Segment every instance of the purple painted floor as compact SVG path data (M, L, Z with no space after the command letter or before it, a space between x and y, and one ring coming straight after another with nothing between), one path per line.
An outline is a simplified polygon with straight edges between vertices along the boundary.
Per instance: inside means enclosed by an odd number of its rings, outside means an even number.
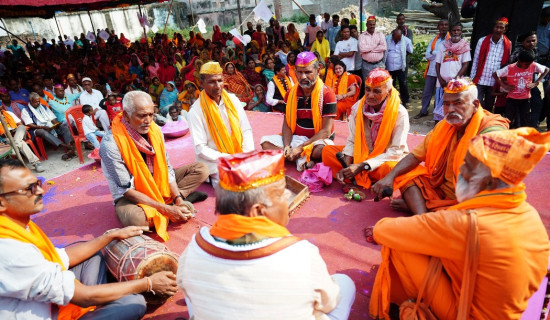
M313 194L292 217L288 227L293 234L308 240L319 247L330 273L344 273L352 277L357 287L357 295L350 319L368 319L368 303L377 267L380 261L379 247L365 243L362 233L363 227L375 224L382 217L393 217L403 215L390 209L387 200L375 203L372 196L367 193L367 199L360 203L346 201L337 182L322 192ZM64 246L79 240L89 240L112 228L121 227L115 215L110 194L99 164L86 166L53 179L44 198L45 210L33 217L33 221L40 225L56 246ZM196 204L197 218L185 224L168 226L170 239L166 244L171 250L179 254L185 249L191 237L201 226L210 225L215 221L213 190L209 185L202 185L199 190L209 193L210 197L204 202ZM546 157L529 176L526 180L528 197L528 201L538 209L547 229L550 230L550 203L544 198L548 196L544 186L550 174L550 158ZM257 149L262 135L280 133L283 116L274 114L248 113L253 130ZM178 167L194 160L191 138L189 134L183 137L165 142L173 166ZM150 310L144 319L174 319L178 317L187 317L187 310L183 296L180 291L166 303L155 310ZM343 144L348 131L346 123L336 122L336 144ZM287 164L287 174L295 178L300 177L294 165ZM413 147L421 141L422 137L409 135L409 148Z

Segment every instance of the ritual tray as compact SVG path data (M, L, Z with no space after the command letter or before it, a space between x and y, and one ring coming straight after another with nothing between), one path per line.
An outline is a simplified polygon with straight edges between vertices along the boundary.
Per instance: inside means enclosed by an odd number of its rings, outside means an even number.
M289 198L289 216L291 216L298 210L302 203L306 201L309 197L309 191L308 187L297 180L287 175L285 176L286 182L286 187L290 192L291 194Z

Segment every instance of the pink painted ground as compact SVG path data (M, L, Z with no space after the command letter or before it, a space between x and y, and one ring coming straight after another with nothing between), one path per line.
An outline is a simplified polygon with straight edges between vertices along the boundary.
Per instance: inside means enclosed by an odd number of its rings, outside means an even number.
M322 192L313 194L292 217L288 227L292 233L308 240L319 247L331 273L344 273L352 277L357 287L357 293L350 319L368 319L368 303L377 267L380 261L379 248L365 242L362 235L363 227L375 224L382 217L394 217L402 214L390 210L387 199L377 203L372 201L373 197L367 192L368 198L361 203L345 201L339 186L335 183ZM115 215L111 197L99 163L82 167L52 180L54 184L49 186L44 198L45 210L33 217L33 221L41 226L56 246L64 246L79 240L89 240L112 228L121 227ZM204 202L196 204L197 218L182 225L171 225L169 229L170 239L166 244L171 250L179 254L185 249L191 237L201 226L210 225L215 221L213 190L209 185L203 185L198 189L208 193L211 197ZM528 201L538 209L546 226L550 231L550 205L547 200L548 194L544 186L550 174L550 158L546 157L537 167L526 180L528 197ZM248 113L257 148L262 135L280 133L283 116L273 114ZM195 161L190 134L183 137L165 142L171 162L176 167ZM187 317L187 310L182 294L178 293L166 303L155 310L150 310L144 319L174 319L178 317ZM337 122L335 144L343 144L347 134L347 123ZM422 137L409 135L409 148L413 147L421 141ZM294 165L287 164L287 174L295 178L299 177Z

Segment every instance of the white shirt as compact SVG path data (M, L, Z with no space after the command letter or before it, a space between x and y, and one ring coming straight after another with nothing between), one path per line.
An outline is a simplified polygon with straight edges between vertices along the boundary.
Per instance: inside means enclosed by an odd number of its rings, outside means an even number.
M190 132L193 140L196 161L204 162L208 166L210 175L217 174L217 158L229 155L218 151L217 147L211 136L204 116L200 104L200 100L198 100L192 105L188 115ZM228 93L230 98L238 113L240 127L243 135L242 152L250 152L255 149L251 127L241 103L237 97L233 93ZM225 105L222 98L218 106L223 121L227 129L229 134L231 134L231 130Z
M57 305L67 305L73 297L75 288L75 276L70 270L62 271L61 265L46 260L37 247L32 244L21 242L13 239L1 238L0 243L0 298L0 319L50 320L57 319L57 307L52 308L52 304ZM64 249L57 249L65 268L69 268L69 258Z
M38 106L40 107L33 109L41 116L43 120L47 120L45 121L40 121L39 117L37 120L38 124L34 122L28 112L26 108L22 109L21 114L21 119L25 125L34 124L35 124L39 126L51 126L51 121L56 119L56 117L54 113L48 108L42 105ZM29 108L34 108L31 106L29 106Z
M408 113L406 109L401 104L398 109L398 116L389 141L384 153L363 162L370 165L371 170L375 170L385 162L390 161L399 161L406 156L409 152L407 144L407 137L410 127ZM354 153L355 130L356 116L362 116L363 106L359 106L361 99L353 105L350 120L348 123L349 133L343 153L346 155L353 157ZM374 143L371 138L370 132L371 122L365 116L364 121L365 133L368 146L370 153L374 148Z
M84 115L83 119L82 117L82 125L83 131L85 135L98 131L98 129L95 124L91 117L87 115Z
M277 105L279 100L273 98L275 93L276 87L275 83L271 80L267 85L266 99L266 103L271 106L273 106ZM291 78L290 77L288 78L290 83L288 87L288 89L292 88L294 84ZM283 101L284 99L286 97L283 97Z
M68 97L76 93L84 91L83 90L83 88L81 86L77 84L77 87L74 89L69 86L65 89L65 96ZM81 104L79 101L81 100L79 99L77 99L72 102L72 106Z
M456 77L461 68L463 63L471 61L471 57L470 50L464 53L459 55L452 54L448 51L442 46L436 56L435 62L440 65L440 74L443 79L447 82ZM437 83L437 87L441 86L438 79Z
M347 40L342 40L337 42L334 52L334 55L338 55L340 53L355 52L353 56L340 59L346 66L347 70L350 71L355 70L355 57L358 47L358 41L354 38L351 37Z
M331 277L317 247L306 240L300 241L272 255L252 260L232 260L215 257L207 253L198 246L194 237L178 260L177 284L190 302L194 318L206 320L255 319L298 319L303 320L328 319L325 313L331 312L339 301L340 289L338 285ZM256 243L235 246L215 240L210 234L207 226L200 229L201 236L209 243L224 250L237 251L250 250L264 247L281 238L267 239Z
M91 94L86 91L82 92L80 96L80 104L84 105L88 105L92 106L92 108L96 109L100 109L99 102L104 98L101 92L95 89L92 89L92 93Z

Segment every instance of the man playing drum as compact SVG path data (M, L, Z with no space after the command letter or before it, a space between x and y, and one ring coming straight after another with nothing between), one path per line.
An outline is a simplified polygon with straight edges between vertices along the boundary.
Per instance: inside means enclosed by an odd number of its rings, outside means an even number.
M41 211L44 207L42 200L44 193L40 181L18 160L0 160L0 271L0 319L141 319L146 310L146 304L141 292L152 292L165 295L173 295L177 291L176 276L171 272L161 272L145 278L126 282L106 284L106 276L103 258L98 252L114 239L124 239L141 234L149 228L132 226L108 232L93 240L75 245L65 249L57 249L39 227L30 220L31 216Z
M327 314L333 319L347 319L355 296L355 286L348 276L340 274L330 275L317 247L305 240L292 236L285 226L289 223L288 201L289 193L285 187L284 160L282 152L270 150L224 157L218 160L219 184L215 186L217 220L211 228L203 227L193 238L179 259L177 283L183 289L191 318L207 320L242 319L325 319Z

